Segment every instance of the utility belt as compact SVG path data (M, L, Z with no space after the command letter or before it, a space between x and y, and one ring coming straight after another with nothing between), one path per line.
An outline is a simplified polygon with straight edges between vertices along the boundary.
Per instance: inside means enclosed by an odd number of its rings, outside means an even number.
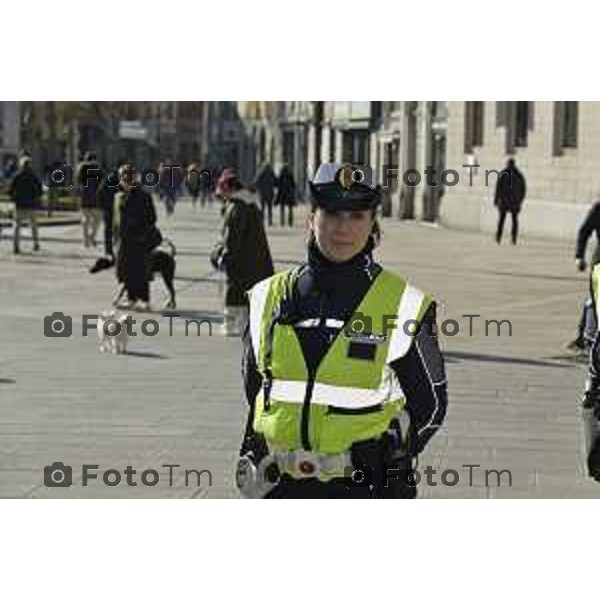
M408 472L412 472L412 460L407 454L399 426L393 426L379 438L358 442L352 445L349 451L337 454L325 454L302 450L283 452L272 452L259 459L250 453L239 458L236 470L236 484L242 495L247 498L263 498L280 483L283 475L298 481L313 479L326 483L343 478L349 487L368 486L396 488L399 484L402 489L401 495L389 497L414 497L416 490L412 493L404 489ZM397 470L397 475L392 474L391 485L388 486L388 470Z

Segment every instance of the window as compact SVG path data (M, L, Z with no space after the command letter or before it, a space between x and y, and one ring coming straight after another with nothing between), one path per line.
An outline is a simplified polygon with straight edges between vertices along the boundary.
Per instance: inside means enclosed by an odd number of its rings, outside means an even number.
M508 105L509 103L505 101L496 101L496 122L495 124L496 128L502 127L507 125L508 119L508 112L509 108Z
M554 125L553 146L554 156L561 156L564 152L564 148L577 148L578 136L578 102L564 101L558 101L554 103Z
M294 133L290 131L285 131L283 134L283 163L290 165L294 163L294 156L295 142Z
M342 136L342 163L350 163L354 162L354 150L353 137L352 132L347 131L343 131Z
M465 102L465 131L464 150L466 154L470 154L475 147L480 147L484 145L484 102L481 101Z
M329 159L330 163L335 161L336 151L336 131L332 128L330 128L330 144Z
M514 145L516 147L527 147L528 143L528 137L530 118L530 103L526 101L519 101L515 103L515 122Z
M563 120L562 127L561 144L563 148L577 148L578 132L578 102L568 101L563 103Z

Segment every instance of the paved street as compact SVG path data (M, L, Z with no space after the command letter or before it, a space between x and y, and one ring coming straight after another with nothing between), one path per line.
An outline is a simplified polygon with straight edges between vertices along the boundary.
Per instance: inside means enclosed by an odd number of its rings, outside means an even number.
M109 308L114 282L113 270L91 275L86 271L95 259L94 252L82 248L78 225L45 226L41 235L42 250L33 256L26 228L20 256L13 256L7 229L0 245L0 497L211 497L238 497L232 482L233 466L246 414L239 369L240 340L220 337L221 304L219 283L208 262L208 253L218 234L220 216L216 206L194 211L186 201L178 203L174 218L167 220L160 206L163 233L177 245L178 315L189 318L205 318L213 321L213 336L203 324L200 337L192 325L186 338L183 319L173 319L173 335L169 336L169 320L159 313L135 316L158 319L161 329L156 337L132 338L127 356L102 356L98 351L94 331L82 338L82 314L95 314ZM574 272L572 246L524 238L517 247L496 244L486 235L385 220L383 244L377 255L386 266L409 276L418 287L434 292L442 302L439 319L455 319L461 325L458 335L443 338L449 381L449 412L445 430L439 433L420 460L420 471L430 464L436 470L437 487L420 485L420 497L600 497L600 487L585 480L582 471L578 397L585 378L585 367L563 350L573 336L587 280ZM303 257L304 229L300 219L293 231L272 227L268 235L279 270ZM56 460L73 466L73 489L45 488L42 469ZM73 338L45 338L44 316L58 310L73 317ZM127 486L125 474L119 487L104 486L101 473L112 468L123 471L130 464L136 471L137 487ZM81 464L98 464L98 479L83 488L81 484ZM484 469L511 470L512 487L504 475L499 488L492 474L486 487ZM156 468L162 476L155 488L142 485L141 471ZM442 485L440 474L445 468L458 470L461 481L454 487ZM493 323L485 336L485 319L511 320L512 337L504 324L499 337ZM152 283L153 305L158 308L166 298L161 280ZM212 482L206 473L186 484L183 469L211 470ZM171 487L164 464L177 464ZM472 337L465 313L482 315L473 321ZM477 464L471 485L465 464Z

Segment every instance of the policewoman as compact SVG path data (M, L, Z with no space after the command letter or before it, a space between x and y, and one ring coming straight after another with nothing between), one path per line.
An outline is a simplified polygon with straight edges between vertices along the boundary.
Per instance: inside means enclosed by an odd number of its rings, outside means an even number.
M363 175L359 168L324 163L311 183L311 205L307 262L297 267L277 274L256 284L250 291L249 326L244 337L243 372L249 415L236 472L236 483L244 498L346 498L415 497L415 480L409 476L414 461L445 418L447 400L444 362L437 343L434 299L374 261L373 251L379 238L377 212L380 201L379 191L361 181Z

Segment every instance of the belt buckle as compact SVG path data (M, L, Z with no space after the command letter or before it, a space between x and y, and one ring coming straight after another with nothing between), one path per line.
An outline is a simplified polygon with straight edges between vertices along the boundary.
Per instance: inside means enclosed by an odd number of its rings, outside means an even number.
M321 470L320 464L314 460L314 454L307 451L297 451L294 461L294 472L297 477L302 479L309 478L315 478L319 477Z

